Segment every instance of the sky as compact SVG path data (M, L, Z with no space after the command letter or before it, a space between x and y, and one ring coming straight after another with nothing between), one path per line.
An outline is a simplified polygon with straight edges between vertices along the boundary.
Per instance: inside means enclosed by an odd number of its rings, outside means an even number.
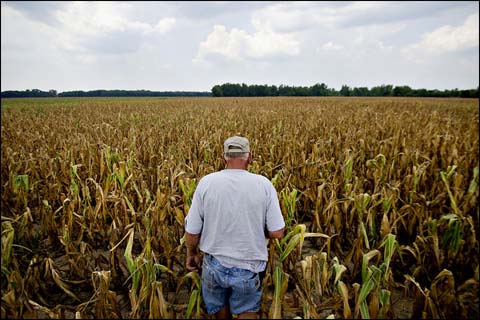
M168 1L152 2L57 2L1 1L1 91L35 89L65 91L106 89L168 91L210 91L215 84L235 83L300 86L311 86L319 82L338 90L344 85L369 88L384 84L407 85L415 89L470 89L479 87L479 1L390 2L386 1L252 2L207 1L183 2Z

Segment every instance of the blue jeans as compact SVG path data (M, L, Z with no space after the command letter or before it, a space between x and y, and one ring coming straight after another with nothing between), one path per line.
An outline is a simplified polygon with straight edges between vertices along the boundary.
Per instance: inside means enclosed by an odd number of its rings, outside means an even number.
M207 253L203 258L202 271L202 293L208 314L212 314L217 312L228 303L232 314L239 314L247 312L258 312L260 308L260 302L262 294L261 281L258 273L251 272L251 271L239 268L227 268L221 265L219 261Z

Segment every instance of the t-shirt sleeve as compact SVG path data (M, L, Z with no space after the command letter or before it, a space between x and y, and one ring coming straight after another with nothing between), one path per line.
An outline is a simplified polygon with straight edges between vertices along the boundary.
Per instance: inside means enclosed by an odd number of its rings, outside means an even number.
M266 227L269 232L277 231L285 227L285 223L283 217L279 203L277 193L274 186L268 180L268 193L267 191L268 199L266 217Z
M194 234L198 234L202 233L204 216L203 207L204 209L203 202L203 190L201 180L194 193L193 197L192 202L187 215L185 218L185 229L187 233Z

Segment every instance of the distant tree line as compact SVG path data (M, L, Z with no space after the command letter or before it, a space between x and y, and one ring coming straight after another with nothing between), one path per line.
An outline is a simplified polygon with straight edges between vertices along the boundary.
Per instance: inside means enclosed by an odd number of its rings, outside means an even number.
M330 88L324 83L314 85L309 87L305 86L290 86L282 85L278 86L272 85L256 85L236 84L227 83L220 85L215 85L210 92L182 91L160 91L138 90L103 90L81 91L69 91L57 93L57 90L42 91L38 89L34 89L22 91L1 91L1 98L20 98L43 97L202 97L211 96L218 97L289 96L395 96L418 97L446 97L479 98L479 87L475 89L460 90L456 89L448 90L441 90L413 89L408 86L399 86L387 85L375 86L370 89L367 87L351 87L344 85L338 91L333 88Z
M57 90L42 91L38 89L34 89L30 90L28 89L24 91L2 91L1 93L1 97L4 98L22 98L27 97L25 98L36 97L56 97L57 95Z
M138 90L95 90L86 92L82 91L70 91L59 93L57 97L186 97L207 96L211 96L211 92L179 91L160 91Z
M309 87L305 86L290 86L282 85L278 86L272 85L252 85L227 83L220 85L215 85L211 91L213 97L268 96L395 96L418 97L450 97L479 98L479 88L475 89L461 90L456 89L450 90L442 90L413 89L408 86L399 86L387 85L375 86L370 89L367 87L350 87L344 84L339 91L332 88L323 83L314 85Z
M81 91L69 91L57 93L57 90L42 91L38 89L34 89L30 90L28 89L24 91L1 91L1 98L21 98L44 97L188 97L211 96L211 92L179 91L160 91L138 90L103 90Z

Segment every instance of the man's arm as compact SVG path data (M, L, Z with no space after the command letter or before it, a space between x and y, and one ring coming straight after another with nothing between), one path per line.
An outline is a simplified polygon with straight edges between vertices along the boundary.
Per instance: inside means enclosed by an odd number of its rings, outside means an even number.
M275 239L273 238L281 239L284 235L284 228L281 228L281 229L274 231L268 231L268 235L267 235L269 239Z
M201 256L198 249L198 244L199 244L203 227L203 203L202 199L203 189L202 185L203 179L201 179L194 193L191 205L187 215L185 218L185 241L187 249L186 258L186 266L187 270L192 271L199 272L201 268Z
M186 266L187 270L192 271L199 272L201 268L201 257L198 249L198 245L200 241L200 238L201 234L191 234L187 232L186 233L186 245L187 249L186 262Z
M284 235L285 222L283 217L275 188L271 182L267 180L267 192L268 196L267 203L267 209L265 223L265 237L271 239L281 239ZM274 230L276 231L269 231Z

